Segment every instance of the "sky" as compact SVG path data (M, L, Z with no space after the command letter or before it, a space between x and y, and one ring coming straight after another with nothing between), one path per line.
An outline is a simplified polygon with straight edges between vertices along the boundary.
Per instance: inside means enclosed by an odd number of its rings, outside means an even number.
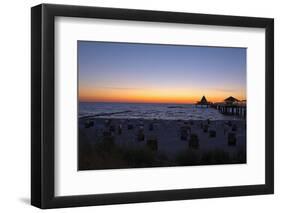
M141 103L194 103L200 100L204 94L208 101L215 102L223 101L227 97L232 96L240 100L246 99L246 48L234 48L180 45L146 44L107 42L82 41L78 41L78 65L79 87L79 101L96 102L118 102Z

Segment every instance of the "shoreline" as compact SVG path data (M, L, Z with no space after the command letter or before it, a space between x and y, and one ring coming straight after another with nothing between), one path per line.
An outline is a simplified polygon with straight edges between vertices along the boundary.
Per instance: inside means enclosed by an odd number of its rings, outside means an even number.
M234 104L231 109L228 105L226 110L222 105L211 105L208 107L199 107L194 104L179 105L167 104L136 104L104 103L80 103L78 111L79 111L78 118L93 118L98 117L102 118L135 119L147 119L176 120L204 120L208 119L213 120L237 120L246 119L246 116L241 116L240 109L234 109Z
M78 124L80 120L84 120L89 119L89 120L98 119L112 119L119 120L145 120L156 121L154 120L163 121L204 121L208 120L213 121L245 121L246 123L246 118L240 117L233 115L227 114L223 115L227 117L230 119L211 119L213 118L205 119L183 119L172 119L174 118L169 119L151 118L130 118L126 117L122 118L108 117L107 116L124 113L125 112L132 112L130 111L121 111L123 112L105 113L101 113L94 115L86 115L78 117ZM106 115L101 115L101 114L105 114Z

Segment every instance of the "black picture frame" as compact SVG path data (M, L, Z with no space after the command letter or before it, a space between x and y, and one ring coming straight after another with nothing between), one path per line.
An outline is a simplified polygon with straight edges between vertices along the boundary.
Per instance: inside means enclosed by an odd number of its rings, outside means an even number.
M31 8L31 204L42 209L51 208L114 204L161 201L204 198L215 198L220 197L270 194L274 193L274 20L270 18L245 17L172 12L108 8L96 7L74 6L46 4L42 4ZM257 185L231 186L207 188L169 190L104 194L63 196L57 197L54 195L55 183L54 157L55 103L54 95L55 89L54 48L54 21L57 16L70 17L97 18L106 19L125 20L155 22L209 25L228 26L259 28L264 28L266 33L265 64L266 105L265 144L265 184Z

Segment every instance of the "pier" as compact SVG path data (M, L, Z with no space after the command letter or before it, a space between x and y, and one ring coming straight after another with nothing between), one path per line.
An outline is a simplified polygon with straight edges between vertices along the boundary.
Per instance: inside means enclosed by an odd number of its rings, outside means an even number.
M238 116L244 118L246 118L246 100L239 101L239 100L231 96L227 98L222 102L212 103L207 101L207 100L204 95L201 100L196 103L196 107L199 106L207 107L208 108L209 106L216 109L221 113L225 115L229 115Z
M211 105L211 107L216 109L220 111L219 112L225 115L235 115L241 117L246 118L246 104L233 104L219 103L215 103Z

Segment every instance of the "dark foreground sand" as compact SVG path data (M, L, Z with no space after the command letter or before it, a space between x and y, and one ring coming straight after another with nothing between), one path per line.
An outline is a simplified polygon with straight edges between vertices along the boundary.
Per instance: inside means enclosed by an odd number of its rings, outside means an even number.
M225 164L246 163L246 120L217 121L199 120L190 121L172 120L109 119L101 118L81 118L79 121L79 151L78 160L79 170L104 169L157 167L168 166L179 166L202 165Z

